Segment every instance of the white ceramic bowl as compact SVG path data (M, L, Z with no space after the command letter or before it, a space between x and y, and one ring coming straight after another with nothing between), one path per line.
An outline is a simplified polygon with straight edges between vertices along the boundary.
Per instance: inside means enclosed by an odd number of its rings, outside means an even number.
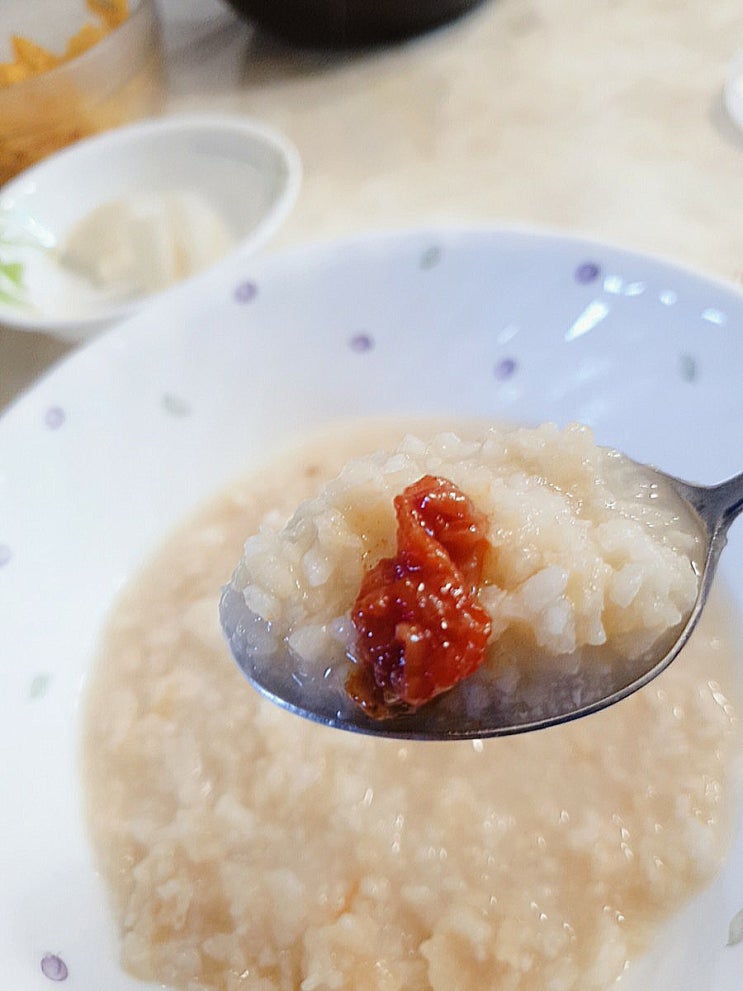
M145 295L130 299L115 298L59 263L58 249L76 223L102 204L147 192L156 195L183 190L195 193L226 223L232 243L229 253L244 256L253 252L273 234L291 209L298 193L301 171L298 153L285 137L261 124L239 116L188 115L146 121L90 138L58 153L26 171L0 189L0 323L19 329L47 332L69 340L81 339L134 311L153 297Z
M120 589L186 513L298 435L339 418L380 414L482 415L512 421L581 420L593 426L598 440L687 478L713 482L742 469L743 297L738 291L657 260L582 240L515 232L429 231L232 260L77 351L0 419L0 834L0 970L7 988L49 988L40 966L78 991L138 991L143 985L120 971L116 930L95 872L81 814L78 707L104 619ZM623 975L621 988L672 991L741 991L743 944L727 947L729 921L743 908L743 830L738 830L726 866L711 886L673 918L647 957ZM743 603L743 521L733 526L720 568L740 608Z

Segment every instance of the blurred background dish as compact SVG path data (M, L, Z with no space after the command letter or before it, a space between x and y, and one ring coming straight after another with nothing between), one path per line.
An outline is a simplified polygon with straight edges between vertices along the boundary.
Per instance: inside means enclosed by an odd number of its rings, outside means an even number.
M41 330L67 340L80 340L136 309L158 292L213 265L229 253L250 254L278 228L293 205L298 192L301 170L298 153L284 135L242 116L222 115L175 116L137 123L82 141L23 172L0 190L0 323L22 330Z
M288 41L307 46L338 47L357 46L399 40L425 31L452 20L478 5L483 0L226 0L239 13Z
M76 140L159 111L163 98L163 64L160 27L155 0L70 0L3 0L0 9L0 185L41 158Z

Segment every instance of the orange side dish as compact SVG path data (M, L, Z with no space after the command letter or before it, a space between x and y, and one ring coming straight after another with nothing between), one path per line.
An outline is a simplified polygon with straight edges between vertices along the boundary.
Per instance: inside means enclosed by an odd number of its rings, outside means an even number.
M80 12L77 23L70 23L71 37L60 45L60 51L51 51L28 38L17 35L11 40L12 60L0 65L0 185L43 158L79 140L157 113L162 106L163 68L158 16L153 0L86 0L77 0Z
M128 0L86 0L87 9L97 18L96 22L88 22L68 40L65 50L62 54L58 55L23 36L13 35L11 41L13 61L6 63L0 63L0 86L9 86L48 71L65 62L80 55L96 44L111 31L118 27L127 19L129 12Z
M398 712L417 708L473 673L483 663L491 627L490 616L476 598L488 546L486 517L456 485L445 479L427 474L393 499L397 521L397 555L383 559L365 575L351 615L357 633L354 668L345 685L350 696L373 718L386 718Z

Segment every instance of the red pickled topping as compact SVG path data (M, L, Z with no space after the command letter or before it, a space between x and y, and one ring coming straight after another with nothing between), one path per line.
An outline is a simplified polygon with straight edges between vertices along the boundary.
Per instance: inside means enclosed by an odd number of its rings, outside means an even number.
M347 692L370 715L377 719L419 707L473 673L483 663L491 627L490 617L477 598L487 548L487 518L457 486L445 478L425 475L393 499L397 521L397 556L383 559L365 575L351 615L357 633L354 656L356 664L347 682Z

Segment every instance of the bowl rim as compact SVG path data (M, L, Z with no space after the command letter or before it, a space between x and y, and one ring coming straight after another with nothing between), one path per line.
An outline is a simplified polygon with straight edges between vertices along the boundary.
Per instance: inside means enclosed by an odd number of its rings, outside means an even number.
M302 180L302 166L299 151L289 138L277 129L256 119L239 114L187 113L150 118L97 134L66 147L24 170L0 188L0 218L6 203L27 188L33 188L37 182L47 180L59 165L78 160L78 168L84 170L86 160L95 157L116 155L128 145L146 143L150 138L172 133L229 133L258 142L275 153L280 164L276 172L283 173L281 186L273 201L249 233L238 240L223 258L205 270L162 290L99 310L93 313L69 317L32 314L0 303L0 325L13 329L52 334L69 341L81 340L93 331L120 320L148 305L154 299L202 276L229 258L252 254L274 234L287 218L297 200Z

